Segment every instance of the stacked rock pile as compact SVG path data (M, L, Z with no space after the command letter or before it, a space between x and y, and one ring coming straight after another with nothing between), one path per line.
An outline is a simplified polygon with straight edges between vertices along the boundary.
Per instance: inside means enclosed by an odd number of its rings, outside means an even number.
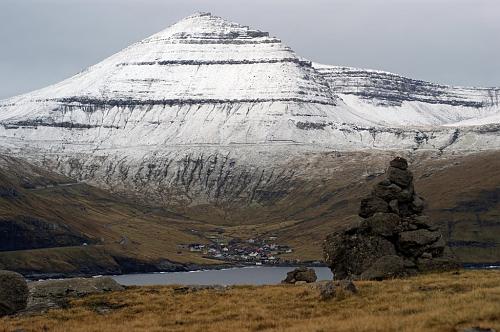
M425 271L437 271L455 269L458 265L452 256L445 252L446 244L439 229L432 224L427 216L423 215L425 204L424 199L417 195L414 188L412 172L408 170L408 164L405 159L398 157L391 161L386 174L386 178L375 185L370 195L362 200L359 213L361 220L340 231L328 235L323 246L325 258L336 279L352 278L357 279L381 279L411 275Z

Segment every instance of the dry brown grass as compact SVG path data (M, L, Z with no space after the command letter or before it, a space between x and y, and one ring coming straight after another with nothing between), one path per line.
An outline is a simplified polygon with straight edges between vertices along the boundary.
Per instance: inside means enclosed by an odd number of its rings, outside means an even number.
M258 287L246 286L234 287L226 291L205 290L186 294L175 294L173 286L133 288L123 292L93 296L73 301L70 309L54 310L44 315L6 318L0 321L0 331L12 331L19 329L30 331L216 331L455 331L465 327L475 326L490 327L500 330L500 271L465 271L458 274L447 273L426 275L403 280L392 280L381 282L358 282L359 294L342 299L327 301L320 301L316 290L309 285L295 286L282 285Z

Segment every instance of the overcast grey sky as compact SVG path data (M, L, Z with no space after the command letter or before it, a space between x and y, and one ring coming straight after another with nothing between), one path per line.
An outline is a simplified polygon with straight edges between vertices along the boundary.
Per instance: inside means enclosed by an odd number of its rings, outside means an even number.
M236 22L264 30L280 38L300 55L317 62L385 70L424 80L457 85L480 86L500 86L500 0L253 0L249 1L229 0L0 0L0 99L43 87L68 77L133 43L156 32L197 11L208 11Z

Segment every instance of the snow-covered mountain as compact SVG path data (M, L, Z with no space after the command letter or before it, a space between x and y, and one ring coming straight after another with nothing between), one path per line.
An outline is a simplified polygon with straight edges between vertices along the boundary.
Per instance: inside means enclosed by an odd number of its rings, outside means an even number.
M378 125L385 126L453 126L478 125L498 122L493 116L498 116L500 107L500 88L474 88L446 86L408 78L388 72L326 65L314 64L314 68L324 76L329 83L332 92L340 96L345 103L359 112L360 116Z
M135 191L149 200L172 203L178 201L181 205L230 200L259 201L284 196L296 183L293 179L313 176L311 168L302 168L313 156L334 151L347 152L381 150L431 151L436 153L496 149L500 146L500 88L461 88L432 84L378 71L319 65L300 57L278 39L264 32L224 20L207 13L191 15L163 31L134 44L103 61L64 81L40 90L0 102L0 139L2 152L25 157L36 163L52 167L68 175L121 192Z

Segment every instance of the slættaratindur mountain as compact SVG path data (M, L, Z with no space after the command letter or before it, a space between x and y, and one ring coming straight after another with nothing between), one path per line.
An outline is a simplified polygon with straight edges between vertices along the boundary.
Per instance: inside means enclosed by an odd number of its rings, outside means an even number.
M388 160L397 154L408 158L415 169L416 186L423 185L425 197L446 197L430 210L447 230L447 239L464 248L465 260L495 260L498 246L495 236L500 228L496 218L499 201L497 154L500 144L500 88L470 88L439 85L380 71L317 64L301 57L269 33L231 22L208 13L200 13L188 17L162 31L132 45L99 63L62 82L30 93L0 101L0 153L29 163L150 206L165 208L193 221L226 227L252 225L263 234L278 234L310 258L321 258L320 244L327 232L355 209L349 199L364 194L362 182L369 181L383 173ZM90 232L67 236L68 241L89 236L99 243L101 237ZM450 174L461 175L468 171L466 178L451 178Z

